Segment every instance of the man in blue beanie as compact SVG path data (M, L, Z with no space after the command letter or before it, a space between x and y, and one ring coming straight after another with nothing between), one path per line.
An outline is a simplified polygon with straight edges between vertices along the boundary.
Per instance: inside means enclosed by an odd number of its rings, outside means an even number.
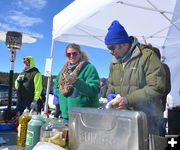
M108 88L107 95L108 93L107 99L113 99L118 93L122 96L111 104L117 109L127 109L145 112L147 116L149 133L159 135L159 128L161 117L162 119L161 103L160 99L162 98L165 90L165 72L162 65L160 61L154 52L148 48L141 45L135 37L129 37L126 31L122 25L117 21L113 21L109 28L107 33L105 37L105 44L106 44L110 54L114 56L111 62L110 67L110 71L108 79Z

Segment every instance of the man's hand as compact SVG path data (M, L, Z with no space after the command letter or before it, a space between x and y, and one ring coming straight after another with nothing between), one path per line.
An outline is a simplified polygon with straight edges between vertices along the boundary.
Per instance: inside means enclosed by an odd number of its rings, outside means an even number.
M36 111L37 111L38 106L37 101L38 100L33 100L33 102L31 104L31 110Z
M17 81L18 83L22 83L24 80L24 75L19 75L17 79Z
M116 109L118 110L121 109L127 109L127 106L128 102L126 98L125 97L121 97L116 100L117 101L112 102L112 106Z

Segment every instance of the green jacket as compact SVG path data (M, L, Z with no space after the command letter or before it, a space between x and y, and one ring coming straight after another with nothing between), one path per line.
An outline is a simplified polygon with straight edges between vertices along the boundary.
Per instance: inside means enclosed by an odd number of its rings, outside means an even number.
M60 72L58 75L56 79L56 88L57 94L59 97L60 109L62 113L62 117L64 118L68 118L69 114L68 113L71 107L92 107L96 108L99 107L99 103L98 94L100 90L100 85L99 76L97 72L95 67L91 64L90 63L86 63L82 68L79 73L78 75L78 79L73 85L73 93L69 96L65 96L61 94L61 91L60 91L58 86L57 86L59 82Z
M26 57L24 58L29 58L30 60L30 69L28 71L24 71L21 73L20 74L17 78L15 82L15 87L18 91L19 90L21 91L17 93L21 93L22 94L18 96L23 98L23 97L27 99L38 100L40 97L42 90L42 77L40 73L36 67L35 66L34 58L31 56ZM23 78L28 78L28 82L27 80L25 80L22 82L22 86L21 87L19 82L16 81L18 80L20 75L22 75L25 77ZM32 76L32 74L33 76L34 77L29 77L27 76ZM33 81L31 83L31 78L32 78ZM33 74L34 71L35 75L33 75ZM34 91L33 93L30 91ZM31 86L31 90L30 88ZM33 94L30 94L31 93ZM29 96L30 95L32 96Z
M114 57L110 65L110 73L108 79L109 82L108 89L107 93L110 93L119 94L124 97L126 97L128 101L129 107L131 107L135 110L147 111L150 112L152 111L150 105L154 107L152 108L158 110L153 114L151 115L156 115L156 113L161 106L161 104L160 100L162 97L165 90L165 72L161 63L155 53L151 50L147 48L141 48L140 44L136 41L138 40L134 38L134 40L129 51L122 59L118 60Z

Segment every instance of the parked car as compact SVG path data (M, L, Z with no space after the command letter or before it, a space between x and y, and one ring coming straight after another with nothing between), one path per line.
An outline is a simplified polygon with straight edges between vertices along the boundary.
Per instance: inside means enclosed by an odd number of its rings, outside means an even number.
M7 105L8 103L8 95L9 85L5 84L0 84L0 105ZM17 92L13 87L12 92L12 105L15 105L17 100Z

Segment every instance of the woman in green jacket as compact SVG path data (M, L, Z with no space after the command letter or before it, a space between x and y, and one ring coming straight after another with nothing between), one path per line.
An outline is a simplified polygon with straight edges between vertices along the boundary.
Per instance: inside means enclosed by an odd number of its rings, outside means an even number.
M67 60L62 69L58 75L56 79L56 87L57 93L59 97L60 107L60 109L62 113L62 118L68 119L68 113L71 107L92 107L97 108L99 105L98 94L100 90L100 85L99 76L97 72L95 67L89 62L88 63L88 58L85 52L81 51L80 46L76 44L72 43L74 44L69 44L66 48L66 52L65 50Z

